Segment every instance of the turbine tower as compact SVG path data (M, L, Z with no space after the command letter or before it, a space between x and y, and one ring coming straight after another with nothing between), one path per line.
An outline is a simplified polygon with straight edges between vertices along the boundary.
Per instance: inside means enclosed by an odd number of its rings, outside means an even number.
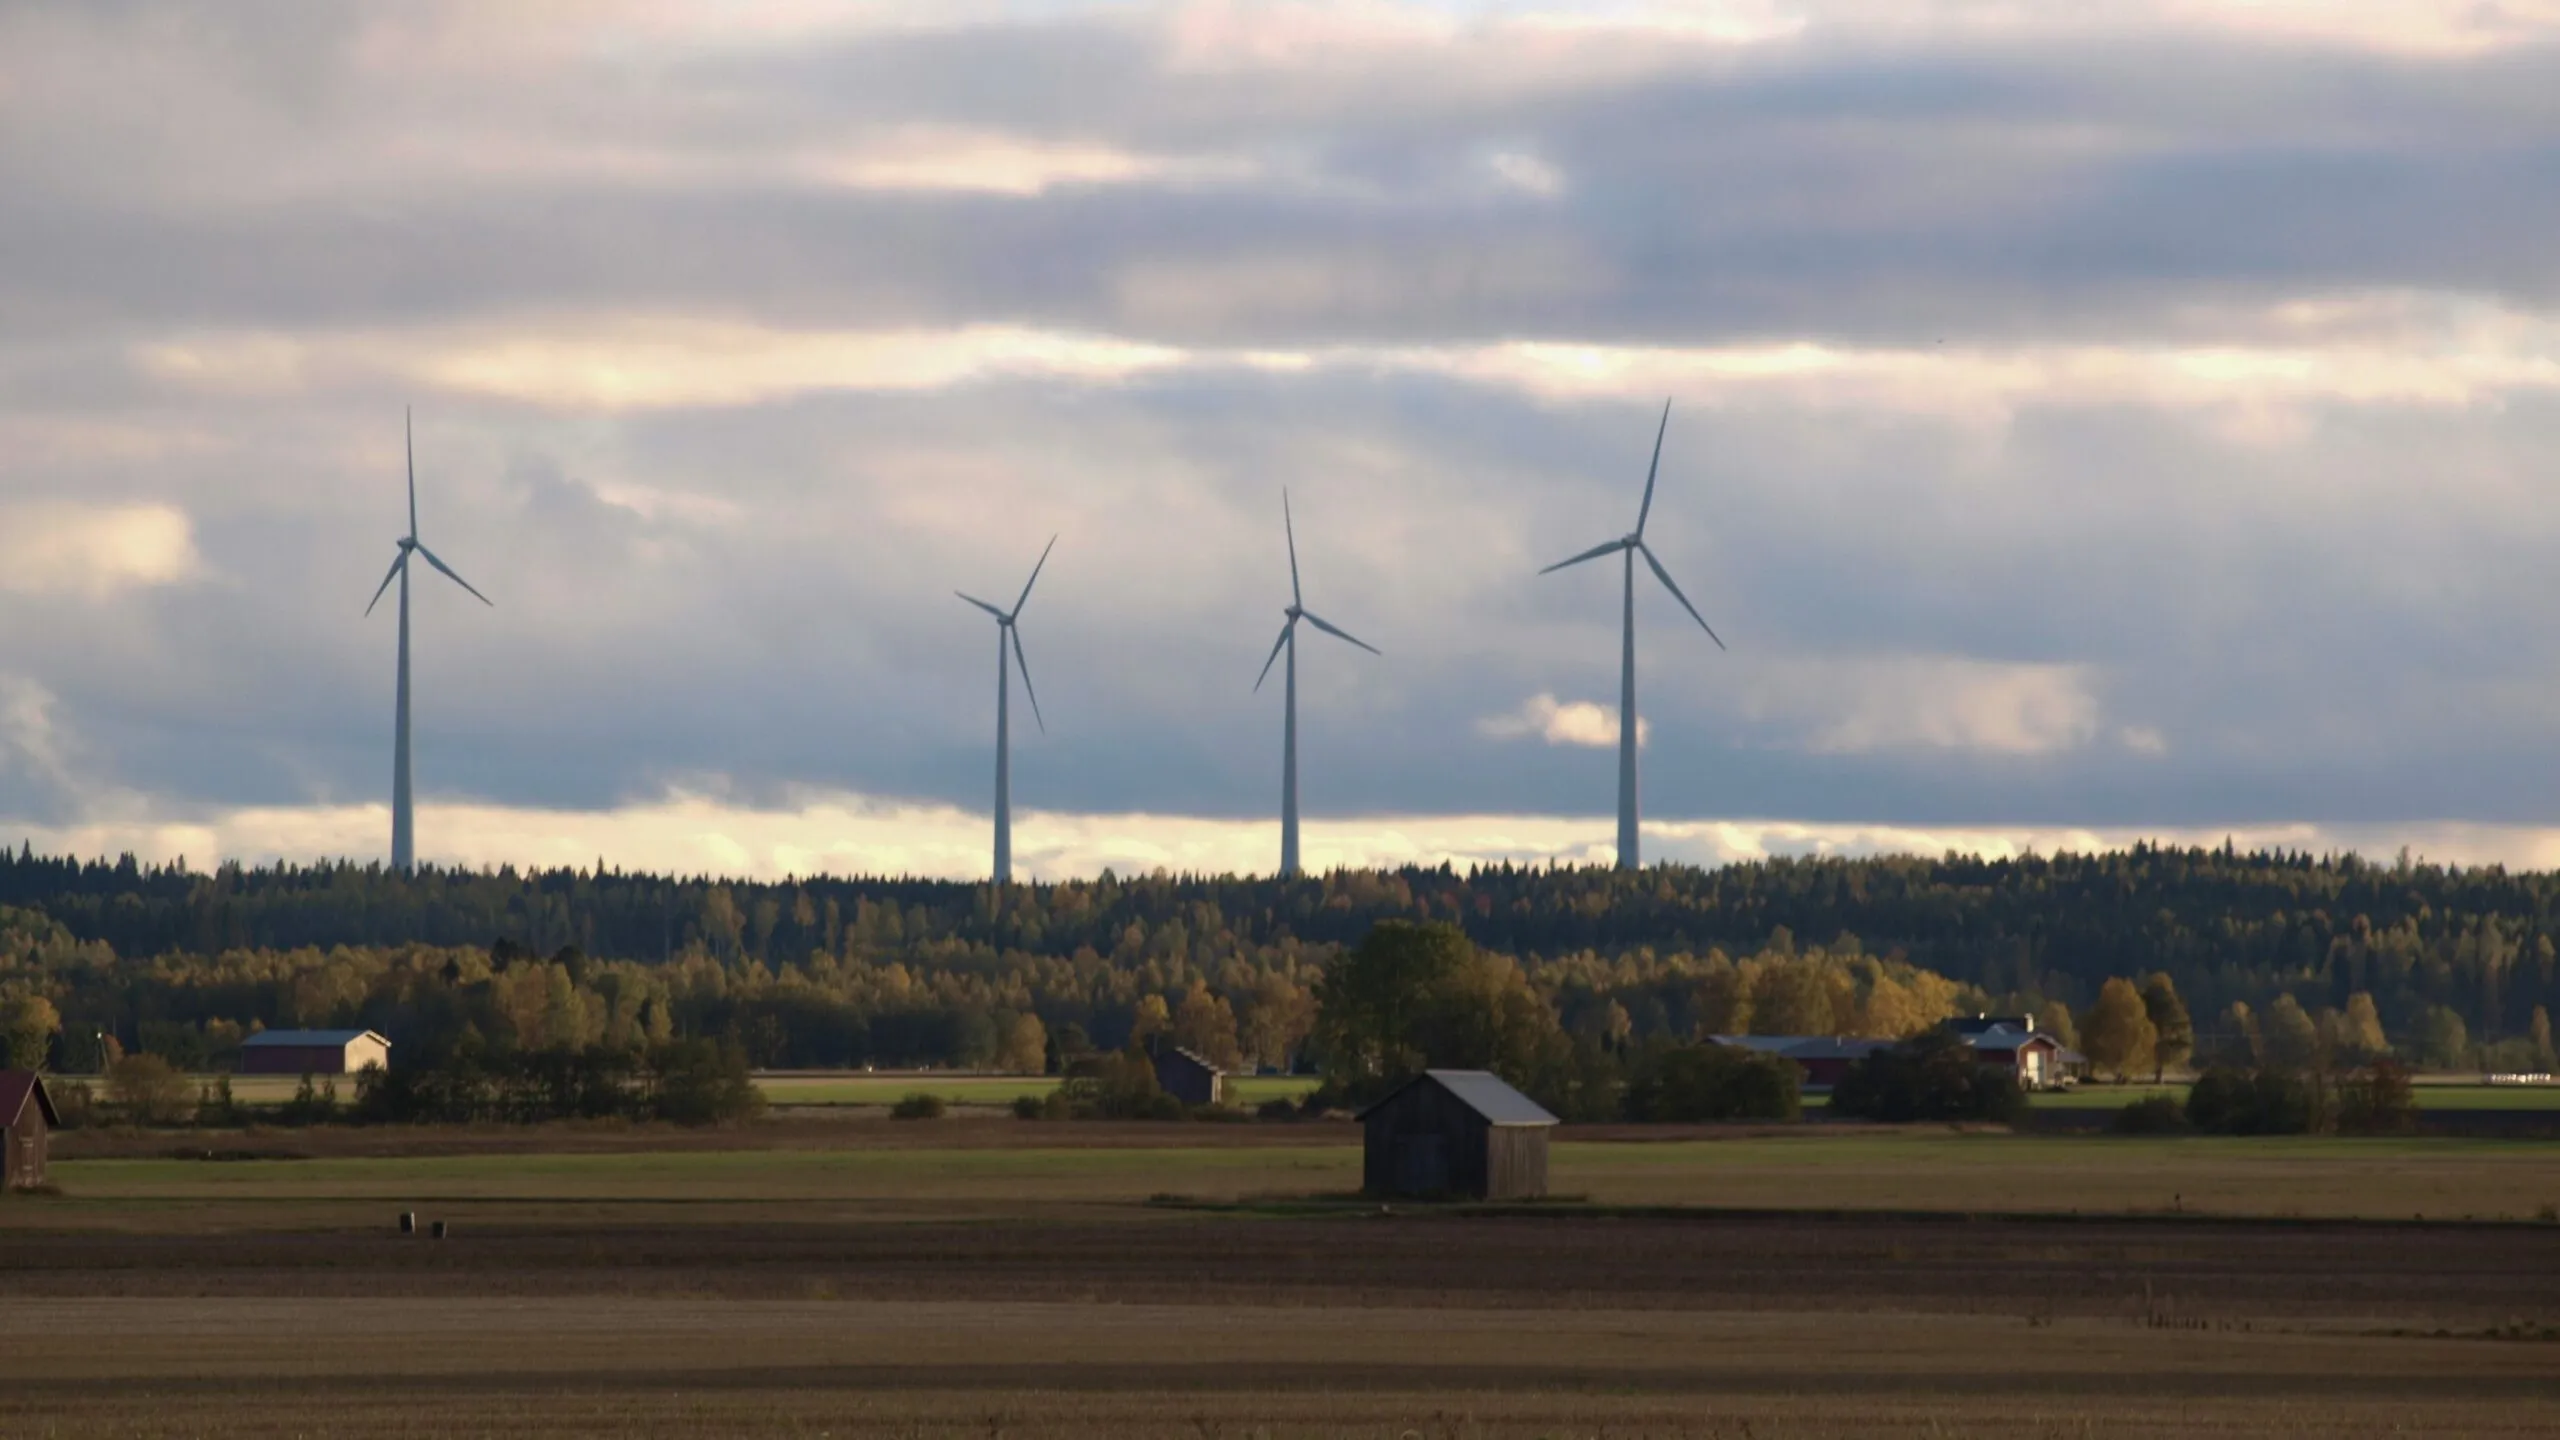
M1304 608L1294 541L1294 526L1284 489L1284 531L1287 536L1292 587L1292 603L1284 611L1286 619L1254 690L1258 691L1273 665L1286 650L1282 830L1281 875L1290 877L1300 872L1300 841L1297 742L1297 668L1294 635L1300 620L1376 655L1380 652Z
M1018 617L1055 542L1054 534L1010 611L959 591L954 594L993 616L998 625L998 676L993 878L998 885L1011 881L1011 827L1009 781L1009 647L1012 666L1020 668L1037 723L1045 734L1045 721L1041 716L1017 627Z
M399 583L398 644L393 795L392 867L406 874L414 868L414 829L411 745L410 610L409 562L415 554L486 605L493 604L418 540L413 440L408 412L404 407L404 446L408 459L409 532L397 541L398 554L365 612L368 617L395 578Z
M1654 575L1721 649L1726 646L1691 604L1644 541L1643 534L1653 496L1670 403L1666 400L1636 526L1632 532L1539 571L1543 575L1615 552L1624 552L1622 675L1620 716L1617 866L1625 870L1639 867L1639 808L1635 625L1635 559L1640 554Z

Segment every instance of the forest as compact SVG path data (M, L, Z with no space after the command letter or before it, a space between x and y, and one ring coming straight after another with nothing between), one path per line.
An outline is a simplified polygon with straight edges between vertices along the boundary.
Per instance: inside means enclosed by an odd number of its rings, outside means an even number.
M190 868L40 856L0 851L0 1045L83 1069L104 1045L160 1054L187 1068L224 1066L241 1036L263 1026L371 1025L415 1055L478 1039L529 1047L722 1038L761 1066L956 1065L1031 1068L1158 1030L1237 1065L1305 1069L1324 967L1382 920L1443 921L1518 970L1569 1033L1614 1045L1727 1032L1909 1034L1947 1015L1989 1009L2037 1014L2060 1029L2088 1010L2109 978L2167 975L2197 1017L2196 1051L2209 1054L2254 1014L2340 1012L2369 1018L2401 1052L2430 1065L2531 1064L2549 1049L2560 875L2277 853L2143 847L2095 856L1775 859L1715 868L1421 868L1283 878L1146 875L1003 887L927 880L817 878L771 883L588 870L393 872L379 865Z

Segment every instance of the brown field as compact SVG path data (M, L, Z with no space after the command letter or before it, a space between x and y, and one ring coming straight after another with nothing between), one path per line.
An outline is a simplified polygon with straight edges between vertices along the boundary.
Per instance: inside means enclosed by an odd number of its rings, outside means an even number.
M1331 1189L1353 1155L1346 1133L1242 1127L888 1126L816 1132L304 1135L306 1160L171 1160L168 1137L73 1137L62 1197L0 1201L0 1435L603 1435L1372 1437L2560 1435L2560 1225L2287 1220L2289 1164L2313 1194L2437 1182L2530 1193L2560 1177L2560 1150L2510 1146L2233 1148L1934 1134L1577 1142L1557 1173L1710 1203L1766 1199L1790 1163L1809 1211L1456 1215L1404 1207L1198 1209L1145 1204L1148 1185L1194 1194ZM2146 1168L2258 1199L2259 1219L1830 1209L1825 1196L1925 1197L1977 1174L1975 1198L2078 1165L2149 1212ZM389 1221L401 1205L455 1221L452 1239L400 1238Z

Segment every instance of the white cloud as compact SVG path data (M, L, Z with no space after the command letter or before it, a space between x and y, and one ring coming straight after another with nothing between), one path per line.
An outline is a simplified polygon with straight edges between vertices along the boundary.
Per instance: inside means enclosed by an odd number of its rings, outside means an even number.
M1478 721L1479 732L1494 739L1540 738L1550 745L1595 748L1615 747L1621 738L1618 707L1585 701L1561 702L1552 694L1543 692L1527 699L1517 710ZM1636 726L1639 747L1649 740L1650 722L1640 714Z
M1820 754L1857 754L1917 750L1945 750L2019 756L2050 755L2087 745L2098 732L2099 707L2087 668L2073 665L2000 663L1953 656L1888 656L1867 658L1776 661L1754 667L1740 685L1740 706L1749 718L1786 725L1802 748Z
M354 376L385 376L447 390L570 409L747 406L814 392L932 390L1015 375L1102 386L1178 370L1343 371L1438 375L1549 400L1638 399L1673 394L1695 403L1914 413L1999 425L2025 405L2122 404L2198 413L2239 439L2296 439L2307 407L2380 405L2456 409L2494 404L2517 394L2560 394L2560 315L2529 315L2451 297L2396 294L2308 299L2227 320L2261 339L2200 345L2044 343L1864 348L1813 341L1670 347L1549 341L1429 346L1334 345L1288 348L1189 346L1123 335L997 324L891 330L785 329L738 319L679 314L536 315L460 328L331 333L221 332L167 337L136 347L135 361L153 376L209 392L291 395ZM1292 271L1218 276L1221 300L1305 290L1305 302L1345 284L1393 285L1392 277ZM1142 311L1184 312L1192 305L1171 278L1138 279L1127 303Z
M0 592L24 595L67 595L96 601L130 589L173 584L194 576L200 567L188 515L173 505L148 503L103 506L61 501L31 501L0 506Z
M823 184L856 189L895 191L954 191L1028 197L1061 187L1251 179L1259 168L1240 159L1154 155L1096 142L1047 141L995 132L911 126L796 161L793 169Z
M957 808L813 791L786 808L755 809L681 792L610 811L563 811L429 803L419 809L421 857L472 868L613 865L624 869L765 879L814 874L980 878L992 849L987 817ZM2560 867L2560 829L2444 822L2391 825L2252 824L2166 828L1972 825L1930 826L1735 819L1647 821L1644 830L1652 860L1712 865L1785 855L1970 854L1997 857L2120 849L2143 840L2183 846L2239 845L2387 857L2403 846L2441 863ZM120 812L119 817L46 826L0 818L0 836L28 839L41 851L212 865L223 859L312 861L380 855L388 842L386 806L243 808L183 817ZM1277 864L1277 821L1205 819L1163 815L1018 813L1014 846L1020 878L1048 880L1154 871L1266 874ZM1532 863L1603 864L1615 859L1608 818L1547 815L1402 815L1306 821L1301 838L1311 868Z
M2125 748L2135 753L2151 757L2165 756L2169 749L2167 738L2159 728L2148 726L2127 726L2119 731L2118 738Z

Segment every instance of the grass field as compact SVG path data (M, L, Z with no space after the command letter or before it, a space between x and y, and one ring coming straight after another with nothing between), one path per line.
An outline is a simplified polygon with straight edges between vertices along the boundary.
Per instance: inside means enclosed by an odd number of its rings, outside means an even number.
M65 1197L27 1210L66 1222L131 1220L161 1210L211 1203L330 1208L343 1203L838 1203L911 1210L1038 1201L1050 1205L1125 1205L1161 1194L1216 1200L1348 1193L1358 1187L1358 1133L1347 1125L1110 1127L1115 1144L1087 1144L1085 1126L958 1121L845 1123L839 1140L788 1148L672 1149L635 1137L624 1148L558 1153L315 1156L305 1159L64 1158L53 1167ZM2311 1217L2532 1219L2560 1206L2560 1147L2526 1142L2419 1139L2045 1137L1927 1131L1835 1134L1816 1132L1628 1142L1557 1141L1552 1151L1552 1189L1599 1205L2101 1214L2133 1211ZM315 1135L277 1139L279 1145L326 1143Z
M2435 1111L2560 1112L2560 1085L2494 1086L2457 1080L2421 1081L2413 1088L2420 1112ZM2066 1091L2039 1092L2030 1098L2036 1108L2113 1110L2153 1095L2164 1095L2183 1101L2189 1087L2175 1082L2166 1085L2132 1084L2085 1084Z
M775 1105L888 1106L911 1094L930 1093L953 1105L1005 1107L1021 1096L1045 1097L1059 1083L1054 1076L998 1076L952 1072L915 1072L761 1072L755 1080L769 1101ZM1272 1099L1298 1099L1316 1087L1314 1077L1276 1076L1231 1076L1228 1081L1230 1103L1249 1108ZM229 1076L235 1100L250 1104L276 1104L292 1098L300 1083L298 1076ZM337 1091L342 1102L354 1098L353 1077L337 1077ZM207 1075L191 1077L199 1087L209 1087L225 1077ZM66 1077L96 1083L96 1077Z
M2087 1436L2450 1436L2560 1434L2560 1225L2528 1218L2560 1200L2560 1145L2456 1140L2152 1140L1842 1128L1557 1141L1554 1186L1618 1208L1464 1217L1412 1206L1319 1208L1255 1198L1339 1194L1357 1185L1357 1130L1348 1125L1114 1125L814 1117L724 1131L335 1129L220 1136L67 1134L58 1196L0 1199L0 1435L253 1436L342 1433L355 1406L368 1435L926 1437L1531 1440ZM397 1210L454 1223L450 1240L398 1236ZM2405 1223L2417 1213L2528 1219L2507 1227ZM1250 1202L1230 1210L1146 1203L1162 1193ZM2285 1215L2390 1218L2383 1230Z

